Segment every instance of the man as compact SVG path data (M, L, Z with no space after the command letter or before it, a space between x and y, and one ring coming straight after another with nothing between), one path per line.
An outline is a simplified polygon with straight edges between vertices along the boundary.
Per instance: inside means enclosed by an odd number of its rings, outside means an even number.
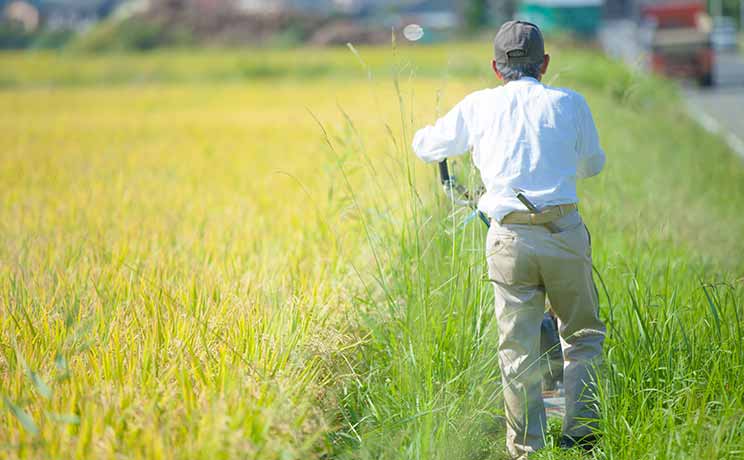
M590 448L595 439L594 430L597 418L595 368L601 358L605 329L598 315L598 299L592 276L590 236L577 211L576 179L597 175L606 163L589 107L582 96L570 90L550 87L539 82L550 64L550 56L545 54L542 34L536 25L521 21L509 21L501 27L495 39L493 69L504 85L470 94L437 122L418 131L413 140L413 150L424 161L433 162L471 151L473 161L480 171L487 192L479 199L478 208L492 218L486 244L489 275L495 289L495 310L499 332L499 360L502 374L507 425L507 447L512 457L521 458L545 445L546 419L541 393L540 333L547 294L558 322L563 351L566 409L560 446ZM532 215L515 196L520 191L541 210Z

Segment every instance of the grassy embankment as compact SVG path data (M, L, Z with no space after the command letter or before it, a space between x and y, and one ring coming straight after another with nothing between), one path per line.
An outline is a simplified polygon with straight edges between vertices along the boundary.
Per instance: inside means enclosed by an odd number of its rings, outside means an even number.
M1 387L7 410L0 416L2 455L33 458L64 457L101 458L121 453L150 458L306 458L328 452L340 458L499 458L502 451L499 422L498 372L494 354L490 288L483 280L483 229L474 223L460 231L434 185L432 168L414 162L407 147L413 127L432 120L438 104L444 109L473 89L493 84L483 59L489 46L455 45L420 49L363 49L359 52L372 71L372 79L348 50L210 52L103 57L42 54L2 56L0 101L13 116L0 120L3 182L0 255ZM605 173L581 186L582 212L594 236L595 260L611 296L602 298L602 314L609 326L601 454L609 458L735 458L744 451L744 402L736 385L743 380L742 277L744 168L722 143L691 124L669 85L634 76L590 51L556 52L548 81L582 90L591 104L609 159ZM312 116L326 127L327 139Z

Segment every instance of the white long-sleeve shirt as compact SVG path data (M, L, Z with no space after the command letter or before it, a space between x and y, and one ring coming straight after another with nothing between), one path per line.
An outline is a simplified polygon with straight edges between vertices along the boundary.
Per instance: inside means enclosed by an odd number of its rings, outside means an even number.
M471 151L473 162L479 170L487 192L479 199L478 208L498 222L512 210L526 211L525 207L516 197L515 189L520 189L539 208L550 205L577 203L576 179L597 175L605 164L605 155L599 143L598 134L588 105L581 95L571 90L544 85L535 79L527 77L495 88L474 92L466 97L432 126L427 126L416 132L413 141L413 150L423 161L434 162Z

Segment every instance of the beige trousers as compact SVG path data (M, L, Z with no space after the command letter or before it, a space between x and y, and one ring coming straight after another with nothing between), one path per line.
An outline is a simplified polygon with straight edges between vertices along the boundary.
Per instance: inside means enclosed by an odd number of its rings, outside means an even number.
M566 411L563 426L563 435L579 438L589 434L596 425L597 411L595 401L595 369L601 357L605 328L598 316L598 300L592 274L590 237L577 211L555 220L562 232L552 233L541 225L499 224L493 220L487 238L487 258L490 278L495 288L495 310L499 332L499 360L502 372L507 428L507 447L513 458L526 458L527 454L545 446L546 418L541 392L540 331L547 293L553 311L557 317L563 350Z

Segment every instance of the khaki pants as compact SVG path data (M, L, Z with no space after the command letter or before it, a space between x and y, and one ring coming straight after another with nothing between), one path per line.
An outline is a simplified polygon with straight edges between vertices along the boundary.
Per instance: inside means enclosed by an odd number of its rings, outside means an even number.
M499 360L502 372L507 426L507 448L514 458L526 458L527 454L545 446L546 417L541 394L540 334L547 293L552 309L557 317L563 350L566 411L563 427L563 435L579 438L590 433L596 425L595 382L594 370L601 357L605 328L598 316L598 300L592 274L590 237L578 213L574 211L554 221L563 231L551 234L543 225L500 224L492 221L487 240L487 258L490 278L495 288L495 310L499 331Z

